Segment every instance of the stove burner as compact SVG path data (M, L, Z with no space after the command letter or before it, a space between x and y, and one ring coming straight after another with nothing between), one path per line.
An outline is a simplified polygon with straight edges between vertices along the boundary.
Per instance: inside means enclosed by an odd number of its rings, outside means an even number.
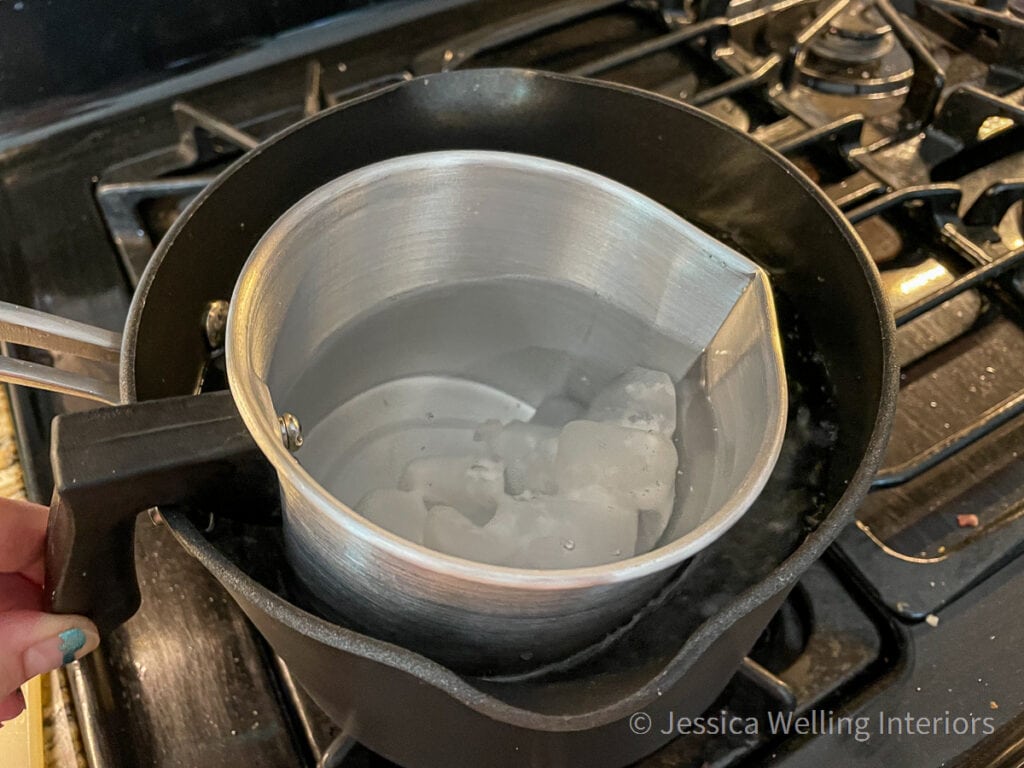
M890 52L896 43L892 27L881 18L876 10L865 2L858 2L853 4L837 17L823 35L819 35L810 45L810 50L822 58L842 64L865 64L875 61Z
M855 0L839 13L827 28L813 39L796 57L796 72L800 82L822 92L844 95L889 94L907 88L913 75L913 64L910 56L900 44L891 25L884 20L871 0Z

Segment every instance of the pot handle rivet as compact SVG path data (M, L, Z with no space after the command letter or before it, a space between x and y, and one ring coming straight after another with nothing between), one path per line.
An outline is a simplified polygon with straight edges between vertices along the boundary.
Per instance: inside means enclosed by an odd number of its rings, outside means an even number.
M207 304L203 322L203 328L206 340L211 349L220 349L224 344L229 302L225 300L216 300Z
M293 414L287 413L283 413L278 419L280 427L282 440L286 448L291 452L297 451L303 445L303 439L300 422Z

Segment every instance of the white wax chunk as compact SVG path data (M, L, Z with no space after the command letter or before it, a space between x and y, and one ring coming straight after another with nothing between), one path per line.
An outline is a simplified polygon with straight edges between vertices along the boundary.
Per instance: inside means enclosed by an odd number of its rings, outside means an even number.
M398 482L399 489L378 490L367 495L356 508L369 519L395 533L449 555L487 564L533 569L570 569L611 563L651 551L665 531L673 511L678 453L672 439L677 423L676 389L667 373L636 367L608 383L593 399L583 418L581 404L560 394L540 403L531 422L490 420L478 426L466 455L423 455L408 462Z
M508 535L508 529L513 530L519 545L507 564L516 567L534 569L564 569L600 565L632 557L635 550L637 531L637 512L617 505L607 494L601 502L593 494L588 500L576 500L552 496L538 497L527 501L511 499L502 501L492 523L501 535Z
M553 467L553 463L557 448L558 430L553 427L517 421L504 425L497 421L487 421L477 430L476 437L484 443L492 456L505 464L505 491L513 496L525 493L552 493L556 490Z
M355 510L369 520L393 533L418 544L422 544L427 511L421 493L392 489L379 489L370 492L356 505Z
M636 554L649 550L661 535L667 524L673 508L675 474L678 463L678 453L672 441L660 431L648 432L612 424L577 420L566 425L561 434L555 464L555 475L560 495L570 496L592 486L598 486L608 491L621 506L640 511L641 528Z
M489 527L482 527L475 524L456 509L448 506L439 505L430 509L427 515L423 541L424 545L443 553L478 562L496 565L506 564L519 545L512 531L503 531L501 525Z
M670 437L676 429L677 412L675 388L669 374L640 367L636 367L613 380L594 397L586 414L588 420L613 423L620 426L646 430L656 430Z
M606 489L621 502L629 502L635 509L652 509L674 494L673 482L678 462L677 449L670 439L660 432L650 432L591 421L575 421L566 425L560 436L555 463L556 479L560 493L565 494L595 485Z
M477 524L483 524L492 516L497 506L498 498L504 494L504 464L490 459L471 456L455 457L424 457L413 460L406 467L399 480L399 488L408 491L416 491L421 494L427 506L442 505L453 507Z

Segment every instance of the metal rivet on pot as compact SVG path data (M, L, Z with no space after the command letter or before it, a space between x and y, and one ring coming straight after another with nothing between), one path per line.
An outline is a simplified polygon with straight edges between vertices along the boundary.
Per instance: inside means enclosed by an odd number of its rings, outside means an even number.
M224 345L229 302L225 300L216 300L207 304L206 310L203 322L204 331L208 345L213 349L218 349Z
M289 413L283 413L279 418L279 422L282 440L285 446L289 451L294 452L302 446L303 442L300 423L294 415Z

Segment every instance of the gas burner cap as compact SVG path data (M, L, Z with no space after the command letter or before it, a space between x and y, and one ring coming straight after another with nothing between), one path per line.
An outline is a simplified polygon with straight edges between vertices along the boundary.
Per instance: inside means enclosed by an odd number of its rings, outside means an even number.
M836 18L827 30L817 36L811 43L809 47L812 52L821 58L843 64L866 64L880 59L892 50L897 43L890 25L881 18L874 6L861 2L853 3Z
M871 0L855 0L833 20L829 27L814 38L805 51L798 55L795 68L800 82L822 92L844 95L892 94L909 86L913 73L912 61L906 50L900 45L892 28L881 16Z

